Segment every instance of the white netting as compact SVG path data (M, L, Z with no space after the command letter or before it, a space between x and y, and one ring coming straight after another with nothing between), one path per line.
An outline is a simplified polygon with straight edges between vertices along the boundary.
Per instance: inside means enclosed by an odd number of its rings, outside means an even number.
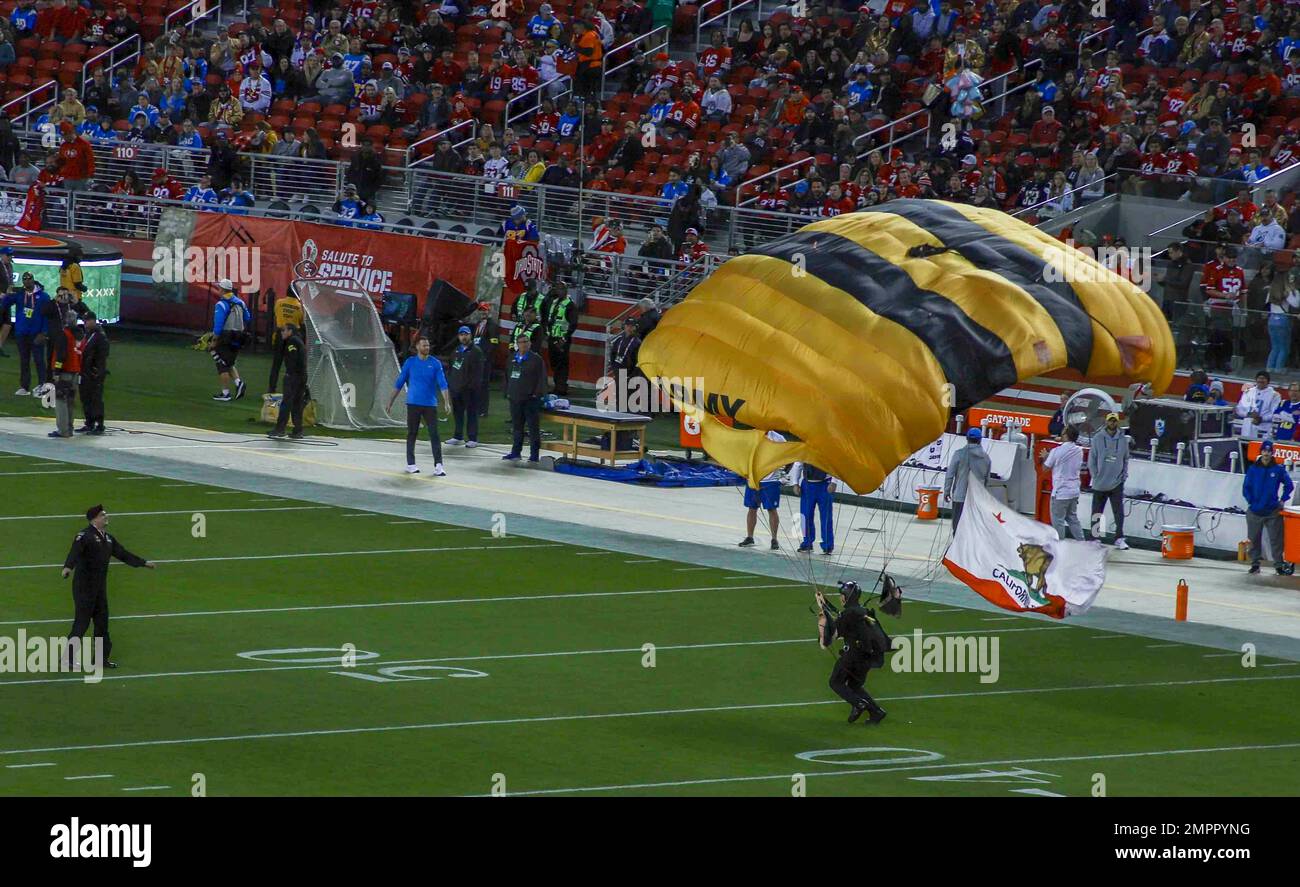
M371 298L365 293L343 289L332 284L298 280L292 285L304 307L309 389L316 404L317 422L325 427L343 429L368 429L405 426L404 422L386 408L399 369L393 344L384 332L379 315Z

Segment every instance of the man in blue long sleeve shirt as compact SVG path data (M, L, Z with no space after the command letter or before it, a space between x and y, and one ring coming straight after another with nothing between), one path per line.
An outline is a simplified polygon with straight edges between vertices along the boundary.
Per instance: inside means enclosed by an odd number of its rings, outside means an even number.
M440 361L432 356L429 339L421 334L416 343L416 354L407 358L395 382L388 406L390 413L398 395L405 386L408 390L406 400L407 409L406 470L407 474L418 474L419 470L415 460L415 446L422 422L428 426L431 446L435 461L434 475L440 477L446 474L442 462L441 442L438 429L437 406L440 394L444 407L444 414L449 415L452 411L447 379Z
M44 316L44 308L51 298L29 272L23 276L23 289L6 297L0 305L0 317L7 315L10 310L14 311L14 336L17 343L20 366L20 387L15 393L17 397L32 394L31 361L35 363L39 385L48 381L48 367L46 359L45 343L48 337L47 322Z
M1247 522L1251 561L1250 574L1260 573L1261 546L1263 531L1268 529L1269 545L1278 575L1292 575L1295 567L1285 562L1283 552L1283 520L1280 509L1292 496L1294 485L1287 471L1273 459L1273 441L1264 441L1257 460L1247 469L1243 483L1243 495L1247 503Z

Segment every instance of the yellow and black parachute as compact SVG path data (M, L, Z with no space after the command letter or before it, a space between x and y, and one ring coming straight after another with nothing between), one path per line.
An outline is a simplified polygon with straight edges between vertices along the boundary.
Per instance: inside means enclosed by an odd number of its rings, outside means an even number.
M1169 384L1176 360L1172 335L1159 307L1138 286L1043 232L1003 213L940 201L908 199L822 221L726 263L666 314L641 346L639 364L648 377L661 380L681 409L699 413L704 448L719 462L746 477L751 485L780 465L801 459L835 474L860 493L875 491L892 468L941 435L952 415L1023 379L1068 367L1086 376L1150 382L1159 393ZM736 428L714 417L717 404L726 404ZM765 437L771 429L797 438L783 445Z

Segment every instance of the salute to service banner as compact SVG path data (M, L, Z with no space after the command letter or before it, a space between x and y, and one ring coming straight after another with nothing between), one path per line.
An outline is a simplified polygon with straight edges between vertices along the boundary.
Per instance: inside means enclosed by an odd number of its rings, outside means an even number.
M981 484L971 483L956 534L943 563L952 574L989 601L1007 610L1039 612L1057 618L1085 613L1092 605L1105 579L1105 550L1099 543L1059 539L1055 530L1000 503Z
M357 228L214 213L199 213L190 245L198 248L226 249L232 246L258 250L262 292L273 288L278 295L284 293L295 276L304 276L364 291L377 301L385 291L416 293L420 309L430 286L437 279L445 280L464 292L475 293L482 246ZM191 286L191 299L196 297Z

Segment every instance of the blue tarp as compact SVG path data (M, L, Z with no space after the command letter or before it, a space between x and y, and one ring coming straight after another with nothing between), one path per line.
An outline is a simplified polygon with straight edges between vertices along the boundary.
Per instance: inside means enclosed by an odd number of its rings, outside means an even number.
M626 483L637 483L668 487L696 487L738 485L743 483L742 478L734 472L709 463L661 460L656 462L641 460L625 466L612 467L557 461L555 471L565 473Z

